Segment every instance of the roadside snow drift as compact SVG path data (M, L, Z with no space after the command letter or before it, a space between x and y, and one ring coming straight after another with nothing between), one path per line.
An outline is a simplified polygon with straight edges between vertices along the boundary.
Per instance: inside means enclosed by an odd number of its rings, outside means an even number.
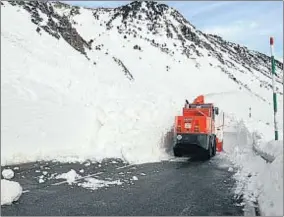
M260 209L263 214L267 216L283 216L283 159L283 150L278 154L280 155L275 156L275 160L270 164L266 164L263 168L263 170L259 172L259 176L254 178L257 186L260 190L258 196L258 202L260 206ZM283 146L283 140L282 142L282 148Z
M241 122L231 119L230 127L225 128L224 140L226 141L224 146L225 154L236 166L238 170L235 176L238 182L236 188L236 195L243 195L245 200L249 201L252 205L258 203L261 215L268 216L283 216L283 140L277 141L264 142L254 130L250 131L243 121ZM272 161L271 163L265 161L262 157Z
M7 180L3 179L1 179L1 206L4 205L11 205L13 201L14 202L18 200L22 194L22 189L21 185L17 182Z

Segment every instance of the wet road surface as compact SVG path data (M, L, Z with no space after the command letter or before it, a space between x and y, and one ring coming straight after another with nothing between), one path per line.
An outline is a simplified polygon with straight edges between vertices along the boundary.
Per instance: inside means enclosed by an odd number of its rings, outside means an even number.
M228 215L238 216L243 215L243 207L239 205L240 201L236 201L234 193L235 181L233 178L234 172L228 170L231 165L226 159L216 155L211 161L196 161L183 158L157 163L152 163L130 166L118 160L111 159L103 161L101 164L97 163L72 164L68 163L44 162L40 162L18 165L19 169L14 171L16 176L11 180L17 181L21 184L25 192L18 201L9 206L1 206L2 211L2 215L19 215L23 216L34 215L73 215L98 215L102 216L111 215L184 215ZM78 186L86 181L83 177L72 184L65 183L63 179L54 179L55 175L68 172L72 168L80 175L109 181L120 180L121 185L111 185L93 190ZM43 178L44 182L39 184L39 177Z

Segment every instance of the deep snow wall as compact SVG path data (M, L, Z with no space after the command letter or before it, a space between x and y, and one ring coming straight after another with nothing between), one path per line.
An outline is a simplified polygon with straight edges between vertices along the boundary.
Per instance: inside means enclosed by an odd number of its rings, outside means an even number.
M1 145L2 150L1 163L11 163L38 160L49 156L66 155L77 155L84 151L84 147L91 145L96 133L97 122L96 115L93 111L96 82L91 63L78 53L63 40L52 40L50 36L46 34L40 36L34 29L34 24L28 21L30 16L24 11L5 3L5 9L2 10L1 17L2 26L1 31L1 39L2 43L1 50L2 54L1 75L1 95L2 99L1 106L2 117L1 126Z
M179 107L172 95L168 96L164 93L170 93L170 76L164 84L156 87L156 81L161 75L150 75L143 81L133 84L125 76L120 66L109 56L101 56L95 65L71 47L63 39L58 40L46 33L38 34L35 30L35 25L31 23L29 15L24 9L15 7L5 2L4 8L1 15L2 21L1 37L2 41L2 59L1 72L2 106L1 139L2 149L1 164L7 164L40 160L83 160L87 158L98 160L107 157L120 157L131 162L157 161L163 156L163 135L171 128L172 118L169 113L175 113L175 108ZM184 91L184 86L178 88ZM163 111L158 110L163 107Z

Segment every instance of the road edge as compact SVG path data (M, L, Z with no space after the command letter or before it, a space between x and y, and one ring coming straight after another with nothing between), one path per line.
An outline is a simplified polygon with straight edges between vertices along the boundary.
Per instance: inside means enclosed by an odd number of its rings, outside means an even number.
M256 212L255 207L250 201L246 200L247 201L243 201L245 202L244 209L244 216L256 216Z

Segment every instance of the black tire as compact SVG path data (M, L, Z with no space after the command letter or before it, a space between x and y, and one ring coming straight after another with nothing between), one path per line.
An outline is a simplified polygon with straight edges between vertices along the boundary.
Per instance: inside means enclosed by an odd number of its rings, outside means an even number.
M179 150L175 149L172 151L174 152L174 156L177 157L182 157L182 155Z
M206 149L205 155L206 156L204 156L206 160L210 160L213 155L213 145L212 138L210 135L209 142L209 146L207 151Z
M216 135L214 135L213 138L213 156L217 155L216 154L216 145L217 147L216 139Z
M216 154L216 143L214 143L213 150L213 156L217 155Z

